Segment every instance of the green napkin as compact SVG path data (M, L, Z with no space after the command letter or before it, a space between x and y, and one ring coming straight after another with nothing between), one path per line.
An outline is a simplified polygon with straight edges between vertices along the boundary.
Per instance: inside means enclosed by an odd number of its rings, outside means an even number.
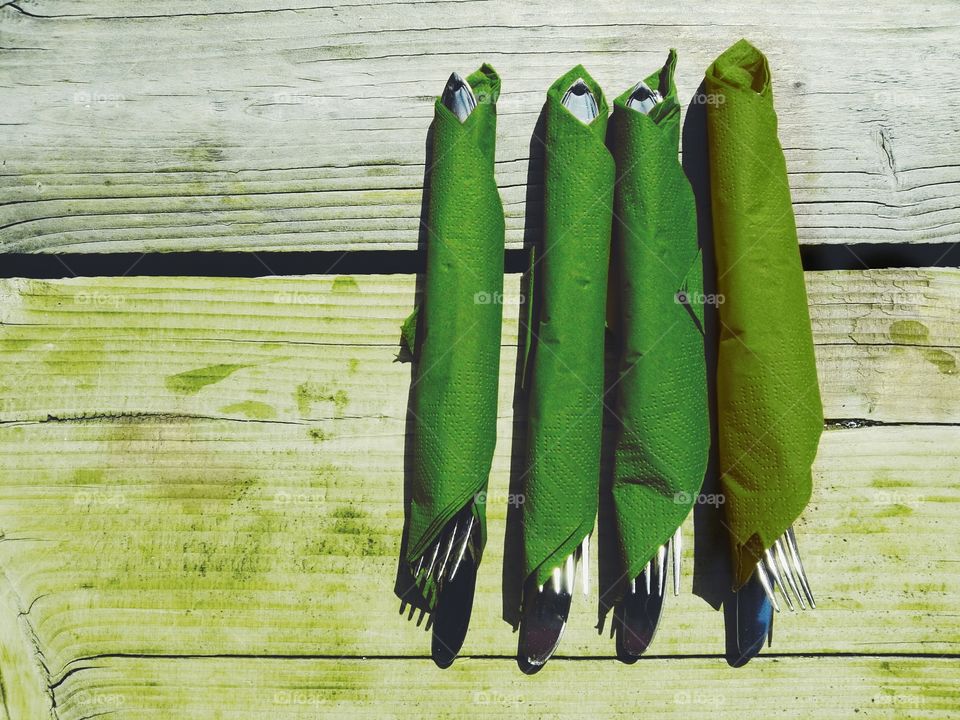
M720 328L717 379L720 478L733 554L734 590L742 586L749 578L761 554L795 521L808 501L811 491L811 469L823 423L808 307L784 156L778 140L769 66L763 54L743 39L724 52L707 70L705 81L713 221L718 292L726 299L719 307Z
M496 104L501 80L491 67L484 65L467 79L479 104L462 124L437 98L433 126L432 166L429 177L428 232L426 244L427 263L422 306L404 325L404 338L411 353L417 336L416 365L412 389L413 436L411 501L406 554L407 562L416 562L452 517L471 500L480 529L480 553L486 538L484 498L495 445L501 332L504 246L504 214L494 175Z
M615 164L605 145L608 108L600 88L580 65L559 78L548 91L545 105L544 216L542 247L536 261L536 292L539 309L531 347L526 472L523 482L523 532L526 577L533 575L541 585L591 531L597 514L602 413L604 329ZM580 77L598 100L599 116L586 126L561 104L564 93Z
M697 235L696 208L693 192L678 160L680 110L673 78L677 55L672 49L664 67L644 80L649 87L659 91L663 99L648 116L627 106L632 89L615 99L611 125L611 144L617 168L611 271L611 308L618 312L610 319L621 348L615 410L619 426L615 452L612 493L623 580L633 579L686 518L699 493L706 469L709 447L709 426L703 328L703 270Z

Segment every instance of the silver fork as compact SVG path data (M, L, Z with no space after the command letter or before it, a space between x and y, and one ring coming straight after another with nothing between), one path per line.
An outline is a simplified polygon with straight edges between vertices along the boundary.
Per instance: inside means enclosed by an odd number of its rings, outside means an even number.
M477 103L469 84L455 71L450 77L441 96L441 103L454 113L461 123L465 121L472 111L476 108Z
M549 579L542 585L528 589L523 600L523 617L521 621L518 649L518 657L525 672L535 672L547 662L559 646L568 618L575 586L578 566L582 564L582 586L584 595L589 595L589 535L584 538L574 553L570 554L560 566L554 568Z
M630 108L638 111L644 114L648 114L655 106L663 100L662 96L659 92L652 89L641 81L634 86L626 104Z
M780 606L776 598L776 591L778 591L791 611L796 610L791 593L799 605L800 609L816 609L816 604L800 556L793 528L790 526L784 534L774 542L772 547L765 551L756 568L757 577L775 610L780 613Z
M474 518L471 501L449 521L437 538L419 558L412 573L420 589L428 588L431 580L438 594L445 581L453 581L469 546L472 554L476 557L476 547L473 543ZM462 123L467 119L478 104L469 84L458 73L453 72L448 79L440 99L442 104L450 110ZM455 558L453 564L449 564L451 557ZM453 552L455 545L458 551Z
M574 590L578 563L583 563L582 581L584 594L589 594L589 533L573 553L568 556L560 566L553 568L550 579L543 585L525 589L522 605L523 609L518 646L518 660L525 672L535 672L547 662L558 646L567 622ZM563 106L582 123L588 125L599 116L599 106L594 94L582 78L578 78L567 89L561 101Z
M617 640L618 652L634 658L641 656L653 641L662 611L666 593L668 564L672 569L673 595L680 593L682 532L678 527L673 536L663 545L659 547L653 557L636 578L631 579L628 591L618 604L616 630L620 633Z
M678 527L673 536L669 539L666 544L659 547L653 557L645 566L638 577L630 581L630 593L637 593L637 581L641 581L646 594L651 594L651 586L659 596L665 594L667 568L668 560L672 568L673 586L673 595L679 595L680 589L680 579L682 540L682 530ZM655 585L651 582L654 575L656 579Z
M618 611L619 649L628 656L638 657L648 648L654 637L662 611L666 587L667 563L671 564L672 568L674 596L680 592L682 532L679 527L666 544L659 547L652 558L637 577L630 580L629 591L619 604ZM641 81L634 86L626 103L627 107L643 114L649 114L663 99L662 95Z
M424 590L428 588L431 582L439 593L446 581L453 581L468 549L475 556L474 532L475 520L471 502L452 519L448 523L435 540L419 558L414 568L413 573L417 586Z

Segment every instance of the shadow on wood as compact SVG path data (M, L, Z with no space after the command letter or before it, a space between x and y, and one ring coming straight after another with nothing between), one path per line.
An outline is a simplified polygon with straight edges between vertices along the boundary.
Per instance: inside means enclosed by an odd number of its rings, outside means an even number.
M533 329L539 319L540 307L539 297L535 290L535 267L537 248L541 246L545 149L545 113L542 109L537 121L529 145L529 159L526 180L525 215L523 246L527 256L526 270L521 278L520 293L521 301L518 305L518 333L513 401L514 430L512 438L509 497L524 498L524 480L527 470L526 438L527 394L527 369L531 364L536 349L532 339L535 335ZM504 541L502 577L502 618L516 630L519 626L525 576L522 519L522 503L513 503L508 506Z

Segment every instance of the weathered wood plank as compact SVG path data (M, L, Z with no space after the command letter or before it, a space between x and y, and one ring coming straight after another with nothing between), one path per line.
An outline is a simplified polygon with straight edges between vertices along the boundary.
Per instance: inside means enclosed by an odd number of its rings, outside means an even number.
M178 717L309 719L321 717L432 718L506 718L661 717L711 720L718 717L825 719L852 718L950 718L960 707L955 661L942 659L822 658L758 659L745 668L731 671L720 659L651 659L628 667L613 661L555 661L538 676L524 678L509 661L464 659L445 672L437 670L428 660L391 661L387 660L346 660L142 659L100 658L83 666L55 690L60 720L79 720L102 712L113 720Z
M391 592L402 520L404 422L409 366L394 362L397 327L415 299L412 276L350 278L109 278L0 282L0 355L5 371L0 418L0 560L23 638L29 636L41 671L55 684L85 659L114 654L423 655L428 638L399 615ZM946 426L891 426L827 431L816 466L816 495L800 526L808 569L816 581L820 609L777 621L778 653L956 653L960 627L953 601L960 589L951 554L956 512L960 429L956 425L957 375L946 360L957 347L957 270L808 273L827 416ZM498 446L489 507L491 538L482 572L466 654L509 656L517 640L500 618L500 573L512 435L513 353L504 349ZM657 640L658 654L719 654L723 647L722 619L691 593L687 591L670 605ZM567 655L609 655L612 641L597 635L595 601L578 601L562 649ZM517 277L508 278L506 317L516 316ZM503 342L515 343L516 323L509 321Z
M300 427L225 421L95 421L0 427L4 482L0 494L4 536L0 560L51 678L59 678L78 659L113 653L376 656L425 654L430 639L400 615L392 590L402 519L402 425L338 421L333 438L319 442ZM816 468L814 500L799 525L808 573L815 579L818 611L778 617L775 650L784 653L957 653L960 631L954 600L960 588L952 556L960 446L959 428L888 427L832 431L825 435ZM517 639L500 619L502 562L510 436L503 429L490 489L490 542L480 577L466 654L511 656ZM690 593L689 564L683 595L672 599L657 636L657 654L720 654L724 646L722 617ZM596 599L577 599L561 653L592 656L612 654L612 641L596 633Z
M0 420L41 421L49 415L66 420L87 415L158 414L318 423L337 416L404 419L410 366L393 362L398 350L399 326L416 302L413 276L327 277L244 279L218 278L106 278L47 281L17 279L0 281L0 351L6 374L0 382ZM806 274L826 417L886 422L960 422L960 378L956 356L960 341L960 270L819 271ZM514 274L506 282L500 406L502 418L509 416L516 353L519 281ZM23 381L30 381L30 393L20 392Z
M747 3L607 3L585 12L579 2L548 0L516 5L470 0L459 2L320 3L303 0L278 5L246 0L237 3L23 0L0 7L3 35L0 118L0 249L21 252L113 252L202 249L413 248L417 242L426 132L433 98L451 70L466 71L489 59L504 75L497 174L506 205L509 247L522 244L530 137L547 85L571 65L582 61L612 96L661 64L669 44L680 49L678 85L682 96L691 97L707 65L721 50L745 33L768 53L775 72L776 97L802 243L956 241L960 235L960 151L952 141L960 126L950 103L930 101L960 83L955 47L960 8L949 0L907 5L887 0L872 3L868 15L857 5L831 2Z

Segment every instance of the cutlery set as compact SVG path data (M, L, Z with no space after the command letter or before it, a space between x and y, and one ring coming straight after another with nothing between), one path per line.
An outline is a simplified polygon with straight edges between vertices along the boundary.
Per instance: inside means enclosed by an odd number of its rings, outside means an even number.
M704 82L714 260L706 269L698 235L696 199L678 158L681 108L674 82L676 54L672 49L664 66L617 97L611 114L602 90L581 65L573 68L550 86L543 112L544 176L542 237L531 254L520 378L526 417L524 462L519 476L523 582L519 616L518 663L526 673L537 672L558 649L573 601L579 573L583 595L590 592L590 544L598 512L604 410L614 419L610 493L612 550L618 578L600 597L612 606L618 656L642 656L654 639L669 585L679 594L683 541L680 528L699 497L711 450L711 415L722 496L721 520L729 539L739 665L772 640L772 616L784 603L790 610L816 607L792 526L811 496L811 468L823 424L803 275L766 57L742 39L709 66ZM465 639L486 535L486 489L495 443L502 305L503 267L504 215L493 173L499 76L486 64L465 79L454 72L436 103L425 193L426 270L421 303L403 326L403 341L416 362L411 383L412 467L400 600L431 614L434 660L444 668L454 661ZM604 384L604 351L608 335L618 356L616 375ZM717 286L715 296L704 293L704 270ZM707 337L708 316L716 324L716 337Z

